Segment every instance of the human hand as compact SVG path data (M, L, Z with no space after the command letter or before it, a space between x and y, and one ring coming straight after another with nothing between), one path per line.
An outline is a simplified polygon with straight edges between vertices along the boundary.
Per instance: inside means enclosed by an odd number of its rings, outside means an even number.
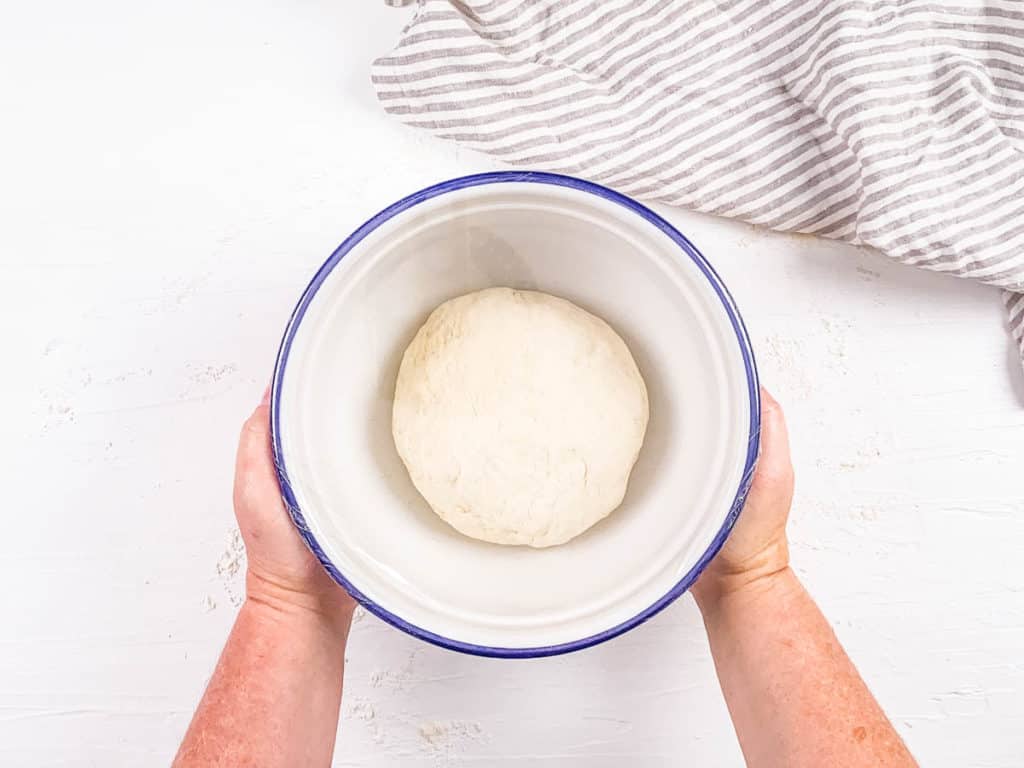
M762 387L761 392L762 409L761 413L760 454L752 485L739 519L721 550L702 573L692 591L703 614L724 596L738 591L766 587L780 574L788 571L789 557L785 529L792 500L794 480L787 431L781 405Z
M269 392L243 426L238 447L234 488L234 510L247 553L246 595L249 602L288 614L312 615L340 628L347 628L355 604L351 597L332 580L298 535L284 506L274 466L270 443Z

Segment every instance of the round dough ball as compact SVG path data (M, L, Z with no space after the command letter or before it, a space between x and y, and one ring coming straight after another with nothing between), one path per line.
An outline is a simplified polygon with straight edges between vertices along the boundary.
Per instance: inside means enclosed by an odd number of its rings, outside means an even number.
M584 532L620 505L645 435L649 410L645 384L627 346L608 324L568 301L538 292L493 288L450 299L432 312L404 353L397 379L392 426L396 447L417 489L440 517L468 537L500 544L546 547L561 544Z

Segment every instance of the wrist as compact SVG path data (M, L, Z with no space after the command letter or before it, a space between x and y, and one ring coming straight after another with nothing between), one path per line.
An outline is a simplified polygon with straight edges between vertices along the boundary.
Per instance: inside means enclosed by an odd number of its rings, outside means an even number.
M753 601L773 600L783 597L795 587L799 588L799 582L795 574L786 562L760 568L729 573L709 573L703 574L691 591L705 621L725 604L735 605Z
M336 635L347 636L355 605L354 601L338 587L332 586L323 592L298 590L250 570L246 576L246 599L243 608L265 620L287 624L297 628L308 628Z

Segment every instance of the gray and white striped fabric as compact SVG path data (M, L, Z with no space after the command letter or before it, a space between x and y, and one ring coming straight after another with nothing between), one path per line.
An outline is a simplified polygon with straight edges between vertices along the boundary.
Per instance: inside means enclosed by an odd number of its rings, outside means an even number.
M873 247L898 261L1003 287L1012 331L1024 356L1024 0L950 1L886 0L419 0L419 8L393 51L373 63L372 79L384 109L409 124L519 166L574 174L612 186L629 195L734 218L778 230L815 234Z

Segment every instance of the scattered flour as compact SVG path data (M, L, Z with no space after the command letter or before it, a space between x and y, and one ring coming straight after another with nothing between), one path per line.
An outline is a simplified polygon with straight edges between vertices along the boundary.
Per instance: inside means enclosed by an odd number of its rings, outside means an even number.
M342 718L346 721L359 724L366 729L369 736L375 744L393 746L393 736L389 740L389 735L398 730L396 723L392 722L385 724L378 719L376 710L372 702L364 698L355 696L343 705Z
M435 764L446 766L460 763L455 756L470 744L479 743L485 740L485 733L478 722L461 720L428 720L420 723L417 729L422 750L433 756Z
M377 670L371 673L369 678L370 686L374 688L386 688L396 692L407 689L413 681L416 660L420 653L418 649L411 652L402 666L396 669Z
M189 378L192 383L199 385L205 385L217 383L237 372L239 367L236 364L231 363L217 366L211 365L201 366L188 365L189 372Z
M231 532L228 547L222 555L217 564L217 572L221 577L230 579L238 573L244 562L245 558L244 545L239 531L236 529Z
M245 549L240 533L237 528L231 531L228 545L218 561L216 566L216 570L231 604L237 608L243 603L244 587L240 574L245 563Z
M351 705L347 706L344 714L347 719L353 719L365 721L375 720L376 712L372 703L364 699L356 698Z

